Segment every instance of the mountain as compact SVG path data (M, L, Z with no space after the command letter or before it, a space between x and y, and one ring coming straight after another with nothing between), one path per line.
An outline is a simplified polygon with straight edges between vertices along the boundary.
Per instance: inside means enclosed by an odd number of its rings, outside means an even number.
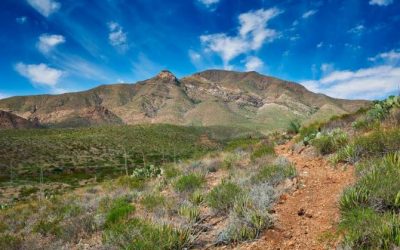
M35 121L30 121L9 112L7 112L0 110L0 129L4 129L23 128L38 128L39 126L37 122Z
M36 119L42 124L47 126L66 127L111 124L166 123L185 125L214 125L239 126L267 131L274 129L285 128L290 120L297 119L308 122L355 111L369 104L366 100L345 100L332 98L325 95L312 93L299 84L262 75L256 72L237 72L221 70L207 70L178 80L171 72L164 70L153 78L133 84L125 84L103 85L87 91L57 95L44 95L13 97L0 100L0 109L12 112L26 119Z

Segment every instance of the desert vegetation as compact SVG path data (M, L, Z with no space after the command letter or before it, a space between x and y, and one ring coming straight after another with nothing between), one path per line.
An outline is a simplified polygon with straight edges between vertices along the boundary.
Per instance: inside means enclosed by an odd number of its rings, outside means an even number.
M399 215L400 201L400 133L399 124L400 100L399 96L391 96L385 100L375 101L371 108L361 110L353 114L334 117L326 122L314 123L300 128L297 140L300 144L313 146L321 155L325 155L333 165L350 164L355 166L357 177L356 183L344 191L340 200L341 220L338 233L343 235L343 246L352 249L394 249L400 246L400 219Z
M170 249L201 248L226 244L234 244L258 238L263 231L273 225L274 218L270 211L278 196L293 186L282 182L295 178L296 172L290 162L284 158L276 156L274 150L275 143L272 137L235 132L231 134L218 128L184 128L166 125L112 128L104 127L66 130L10 131L2 141L9 155L1 155L6 162L20 152L31 162L42 167L38 175L31 175L29 166L22 160L15 160L14 179L4 178L2 184L3 191L15 189L18 194L17 199L4 199L0 212L0 246L10 249L29 249L87 247L94 249ZM54 167L70 169L68 178L78 178L72 168L89 168L93 165L98 167L96 176L90 172L88 178L79 177L79 184L69 186L68 192L51 192L51 185L71 185L71 183L59 181L63 177L57 176ZM108 163L114 168L115 174L104 173L100 168L110 159ZM37 147L42 143L47 145L34 154L27 148L27 144ZM92 157L90 162L80 161L80 153ZM175 137L162 137L160 132L166 130ZM119 148L121 151L111 151L111 147ZM28 176L33 176L35 180L28 181ZM67 160L61 160L61 151ZM99 150L99 154L90 154ZM105 177L100 179L100 172ZM61 171L60 176L67 175Z

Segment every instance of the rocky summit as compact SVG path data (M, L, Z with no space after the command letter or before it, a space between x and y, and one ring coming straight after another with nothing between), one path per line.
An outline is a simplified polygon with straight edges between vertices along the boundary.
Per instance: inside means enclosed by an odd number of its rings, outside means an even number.
M223 126L236 126L254 129L265 132L277 129L285 129L290 121L296 119L305 122L326 119L333 115L338 115L353 112L369 104L369 101L335 99L322 94L317 94L309 91L302 85L259 74L255 72L239 72L220 70L208 70L179 79L168 70L164 70L153 78L133 84L121 84L103 85L87 91L57 95L20 96L0 100L0 110L8 111L27 120L37 120L41 125L51 127L71 127L116 124L167 123L180 125Z

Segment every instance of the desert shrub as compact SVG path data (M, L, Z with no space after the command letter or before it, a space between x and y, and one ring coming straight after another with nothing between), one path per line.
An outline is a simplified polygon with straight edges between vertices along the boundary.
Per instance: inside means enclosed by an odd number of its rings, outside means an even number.
M311 144L322 154L329 154L334 152L348 143L348 135L339 129L336 129L328 133L323 133L317 136L312 141L311 139Z
M203 186L203 185L205 181L204 176L197 174L191 173L191 174L180 176L174 184L175 189L180 192L191 192Z
M232 169L235 163L239 158L237 154L233 153L229 153L224 156L222 164L222 168L228 169Z
M222 182L222 183L213 188L207 196L207 202L209 206L219 212L227 212L233 205L235 201L235 199L243 193L243 190L237 185L231 182L225 181Z
M199 205L203 203L205 198L203 193L199 190L197 190L193 192L190 196L190 198L189 198L192 203L196 205Z
M225 146L225 150L229 151L233 151L239 149L243 150L247 150L250 147L256 144L260 141L260 139L254 138L241 138L237 139L234 139L228 142L226 148Z
M189 204L183 204L179 209L178 213L183 217L185 217L189 222L194 223L200 220L200 211L199 207Z
M388 153L393 153L399 150L400 140L400 129L398 128L388 130L376 130L371 133L364 136L357 137L353 142L354 146L358 149L361 157L365 157L370 158L375 157L379 157L383 156Z
M128 176L121 176L116 180L116 184L119 186L126 188L133 189L142 190L145 188L145 184L146 186L145 180L136 177Z
M303 142L306 146L312 139L314 139L320 129L320 124L316 123L314 123L307 126L303 127L300 128L299 132L299 136L298 140Z
M137 168L133 170L132 177L135 177L141 179L151 178L160 176L162 172L160 167L159 166L149 165L144 166L146 167Z
M253 162L254 160L262 157L268 155L275 155L275 151L273 145L269 144L262 144L262 145L256 148L252 153L250 157Z
M278 184L283 180L287 178L292 178L296 176L296 170L295 168L292 164L288 166L273 165L269 165L262 167L256 175L252 177L252 180L258 183L268 183L273 186Z
M273 225L272 220L268 213L265 209L260 210L256 208L249 197L244 194L236 199L233 208L230 212L228 219L228 223L226 227L220 232L217 238L217 243L225 243L223 244L239 242L256 239L263 230Z
M0 249L17 250L21 249L23 242L23 240L19 237L14 235L8 234L0 234Z
M35 224L33 228L33 232L38 233L44 236L55 235L59 235L62 231L62 230L59 224L60 220L61 219L57 219L51 220L42 219L35 223Z
M37 187L27 187L23 186L20 190L20 196L22 197L26 197L39 191L39 188Z
M170 226L154 224L135 218L123 223L119 223L113 224L113 226L105 230L103 234L103 242L109 246L124 249L158 249L163 250L188 248L191 242L190 240L191 232L187 229L175 229Z
M121 198L117 198L119 199L114 200L112 204L110 209L106 215L105 225L108 227L128 217L128 215L135 211L135 207L126 200L127 199Z
M265 211L271 207L276 199L277 194L275 188L268 183L263 183L252 186L248 194L248 196L254 207L255 208L260 211Z
M400 246L400 217L393 213L378 213L370 208L357 208L348 211L342 215L340 226L341 230L345 232L344 245L352 249L394 249Z
M292 120L292 122L291 120L288 126L288 133L296 134L299 133L301 126L301 125L300 121L296 120Z
M337 151L335 155L333 155L330 159L331 163L336 164L340 162L346 162L351 164L355 164L356 162L360 160L360 149L356 146L353 144L349 144L341 148Z
M156 209L161 207L165 205L166 202L165 197L160 194L146 194L140 201L140 202L144 208L150 211L154 211Z
M162 170L163 170L162 173L163 171L163 176L165 176L165 178L170 179L174 178L180 175L181 173L181 171L174 165L169 165L165 166Z

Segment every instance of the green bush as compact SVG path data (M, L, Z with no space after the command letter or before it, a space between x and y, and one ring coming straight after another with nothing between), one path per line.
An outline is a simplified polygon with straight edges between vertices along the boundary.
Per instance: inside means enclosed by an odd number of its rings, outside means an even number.
M275 155L274 145L263 144L262 145L256 148L252 153L250 157L252 161L253 161L264 156L269 155Z
M311 139L311 144L322 154L329 154L334 152L347 144L348 140L348 135L339 129L336 129L328 133L323 133L317 136L312 141Z
M199 207L187 204L183 204L179 209L178 213L182 216L186 218L190 222L194 223L199 221L200 219L200 211Z
M114 201L113 202L110 209L106 215L105 225L108 227L128 217L128 215L135 211L135 207L129 203L126 199L122 198L119 198Z
M109 246L121 249L158 249L162 250L179 249L189 248L191 243L190 238L191 234L189 230L185 229L175 229L167 225L160 225L154 224L135 218L123 223L112 224L114 225L103 232L103 241Z
M260 140L261 139L253 138L240 138L238 139L234 139L228 142L226 148L225 146L225 150L230 151L232 151L238 149L246 150L253 145L257 144Z
M400 129L398 128L388 130L376 130L371 133L364 136L358 137L354 140L353 144L359 151L360 156L370 158L377 157L381 157L388 153L393 153L399 150L400 140Z
M348 211L342 215L342 218L340 224L340 229L345 233L344 244L351 249L385 249L390 250L400 246L400 217L394 213L378 213L370 208L357 208Z
M185 175L178 178L174 185L176 190L180 192L192 192L197 189L203 186L203 185L205 181L204 176L198 174L190 173L192 174Z
M139 168L134 169L132 174L132 178L133 177L141 179L151 178L160 176L162 171L161 170L160 166L148 165L147 166Z
M235 201L235 199L243 193L243 190L237 185L231 182L223 181L222 183L213 188L210 192L207 197L207 202L209 206L219 212L227 212L233 205Z
M171 179L176 177L180 175L181 173L181 171L174 165L169 165L167 166L166 166L162 169L163 175L167 179Z
M353 144L349 144L341 148L337 151L335 155L333 155L330 159L331 163L336 164L340 162L344 162L352 164L354 164L358 161L360 160L360 150Z
M14 250L18 250L22 248L22 244L23 242L21 238L20 237L9 234L0 234L0 249Z
M198 190L196 191L195 191L191 194L190 199L191 202L196 205L199 205L203 203L205 198L203 193L199 190Z
M295 168L292 164L288 166L273 165L269 165L265 166L259 170L259 171L256 175L252 177L253 181L259 183L263 182L268 183L272 185L276 185L283 180L287 178L292 178L296 176L296 170Z
M318 123L314 123L305 127L301 127L299 131L299 141L303 141L303 142L306 146L311 140L315 138L320 129L320 124Z
M272 220L268 213L266 209L259 210L246 195L242 195L236 199L233 208L230 212L227 225L218 236L217 241L219 243L224 243L224 244L241 242L258 238L261 232L268 227L272 226Z
M293 134L298 134L300 130L301 126L301 123L297 120L294 120L290 121L287 132Z
M161 207L165 205L166 202L165 197L160 194L148 194L143 197L140 202L146 210L153 211L156 209Z
M341 200L350 200L355 205L342 207L342 210L350 209L354 207L363 206L373 207L376 211L385 211L400 208L396 202L396 200L400 192L400 153L390 154L384 157L381 162L370 168L358 181L354 187L344 194Z
M145 187L145 181L136 177L128 176L120 176L116 181L117 185L119 185L119 186L131 189L143 190Z

